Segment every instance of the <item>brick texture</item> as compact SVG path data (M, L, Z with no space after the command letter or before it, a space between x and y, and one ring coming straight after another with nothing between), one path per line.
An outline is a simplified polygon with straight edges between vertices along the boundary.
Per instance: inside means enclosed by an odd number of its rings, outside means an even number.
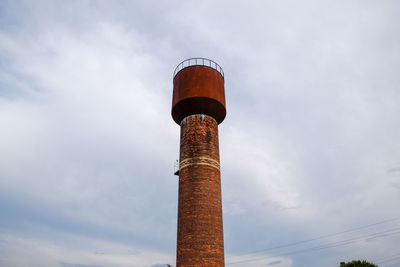
M182 120L181 125L180 162L186 162L180 167L179 178L178 225L177 248L177 266L224 266L224 252L220 177L219 162L218 127L217 121L212 117L207 115L198 114L188 116Z

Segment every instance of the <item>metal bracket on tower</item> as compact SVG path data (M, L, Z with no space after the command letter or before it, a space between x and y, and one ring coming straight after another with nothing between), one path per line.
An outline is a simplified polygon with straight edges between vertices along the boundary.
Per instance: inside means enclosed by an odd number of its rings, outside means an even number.
M174 175L179 176L179 162L177 159L174 164Z

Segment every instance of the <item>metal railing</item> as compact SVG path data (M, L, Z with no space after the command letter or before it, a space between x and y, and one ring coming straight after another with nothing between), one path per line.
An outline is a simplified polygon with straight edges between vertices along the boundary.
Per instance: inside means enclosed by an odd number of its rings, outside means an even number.
M205 58L190 58L183 61L175 68L174 72L173 77L175 77L177 73L183 69L191 66L195 66L197 65L210 67L218 71L222 76L224 79L224 73L221 67L215 61Z

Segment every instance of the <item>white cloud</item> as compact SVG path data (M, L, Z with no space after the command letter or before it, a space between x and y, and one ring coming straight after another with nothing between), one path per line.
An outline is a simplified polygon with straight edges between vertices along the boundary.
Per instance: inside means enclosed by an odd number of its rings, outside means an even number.
M55 239L47 240L23 236L24 237L7 234L1 234L0 254L2 259L0 263L4 266L66 266L70 265L75 266L135 266L140 267L145 266L149 266L149 263L169 263L173 261L173 256L162 253L108 242L99 240L85 238L80 236L68 235L61 235L64 241L61 243ZM59 234L55 235L60 238Z
M115 251L132 246L146 254L141 261L146 265L162 263L150 261L152 253L174 255L175 240L177 181L172 174L174 161L178 154L179 127L170 118L173 67L184 57L207 56L221 64L225 71L228 115L220 130L225 239L227 256L308 238L398 216L399 180L395 170L399 167L399 76L397 72L399 59L397 2L356 1L339 3L335 1L231 2L140 3L119 1L112 4L105 2L76 2L65 4L44 1L39 3L5 2L2 9L0 36L0 143L0 190L4 233L15 231L25 238L24 226L32 232L41 227L55 231L40 237L29 237L31 244L44 242L33 259L44 265L47 259L68 264L96 265L102 256L85 253L89 243L69 254L61 244L50 248L44 239L52 237L58 245L67 238L60 233L68 233L117 247ZM336 264L344 252L332 249L317 264L313 256L287 258L275 266L322 265ZM374 249L396 247L397 239L383 239L376 243L360 244L358 249L349 246L349 255L374 254ZM116 253L104 260L111 264L123 264L132 257ZM13 241L10 256L27 253L26 243ZM14 256L14 266L25 264Z

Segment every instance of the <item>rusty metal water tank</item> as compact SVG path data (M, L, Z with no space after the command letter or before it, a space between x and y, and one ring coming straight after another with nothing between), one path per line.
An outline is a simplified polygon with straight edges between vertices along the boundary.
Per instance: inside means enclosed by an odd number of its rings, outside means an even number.
M184 61L179 64L174 71L173 86L172 111L172 116L175 122L178 124L187 116L195 114L204 114L214 117L219 125L224 119L226 115L226 110L224 86L224 74L222 68L215 62L211 60L203 58L192 58Z

